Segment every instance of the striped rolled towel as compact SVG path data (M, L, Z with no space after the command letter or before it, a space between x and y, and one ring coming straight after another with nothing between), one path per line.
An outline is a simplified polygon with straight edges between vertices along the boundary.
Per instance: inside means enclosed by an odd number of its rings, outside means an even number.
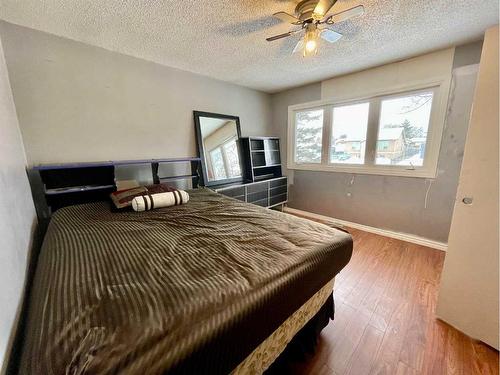
M133 210L140 212L150 210L155 208L159 208L166 207L183 204L189 202L189 194L182 190L176 190L172 192L167 192L155 194L151 194L135 197L132 201L132 206Z

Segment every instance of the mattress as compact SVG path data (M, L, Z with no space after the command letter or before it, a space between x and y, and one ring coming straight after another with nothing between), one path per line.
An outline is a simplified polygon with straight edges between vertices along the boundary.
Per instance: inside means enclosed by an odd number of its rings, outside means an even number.
M214 193L207 189L191 190L189 204L144 212L111 212L109 203L101 202L67 207L57 211L52 218L40 253L31 296L20 367L21 374L82 374L229 373L348 263L352 250L352 238L347 234L327 226L248 204Z

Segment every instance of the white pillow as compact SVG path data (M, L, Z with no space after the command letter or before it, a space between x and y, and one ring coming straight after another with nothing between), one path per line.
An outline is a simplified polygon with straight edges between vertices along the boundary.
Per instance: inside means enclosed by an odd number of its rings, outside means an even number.
M189 199L189 194L182 190L177 190L172 192L167 192L149 195L145 195L136 197L132 200L132 206L133 210L140 212L150 210L155 208L159 208L166 207L188 203Z

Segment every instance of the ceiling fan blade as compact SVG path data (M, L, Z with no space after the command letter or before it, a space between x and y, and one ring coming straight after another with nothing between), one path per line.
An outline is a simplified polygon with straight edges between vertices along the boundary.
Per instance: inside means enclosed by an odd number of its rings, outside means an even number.
M302 51L303 49L303 39L300 39L295 46L292 52L292 54L298 52Z
M360 16L364 14L364 6L360 5L355 7L354 7L330 16L326 18L325 22L329 24L337 23L345 21L351 18Z
M314 9L313 13L321 17L322 17L328 13L329 11L337 1L338 0L319 0L315 8Z
M278 13L274 13L273 16L279 19L284 22L296 25L298 25L302 24L302 21L301 21L297 18L285 12L276 12Z
M326 41L330 43L333 43L339 40L339 39L343 37L343 35L339 33L332 30L326 28L321 31L320 37Z
M292 30L286 33L280 34L266 38L267 41L269 42L284 38L293 35L302 31L304 30L302 29L298 29L296 30Z
M266 38L267 41L269 42L284 38L292 35L292 33L291 31L286 33L281 34Z

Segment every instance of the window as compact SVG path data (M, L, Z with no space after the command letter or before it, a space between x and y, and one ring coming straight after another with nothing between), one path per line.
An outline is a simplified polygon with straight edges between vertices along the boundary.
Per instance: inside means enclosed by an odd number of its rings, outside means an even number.
M418 177L435 177L440 144L446 111L449 78L410 90L385 93L367 98L341 102L323 101L289 107L289 141L288 168L293 169L318 170Z
M332 133L330 149L330 163L359 164L364 164L369 108L369 103L358 104L335 107L333 108L332 123Z
M220 147L219 147L211 151L210 152L210 156L213 169L215 177L215 179L226 179L227 177L226 173L225 166L222 154L222 151Z
M381 108L378 132L376 164L388 165L415 166L423 166L424 162L425 150L433 97L433 91L426 91L413 94L381 100Z
M295 155L294 159L296 163L321 163L322 153L322 142L323 122L324 112L322 108L318 110L299 111L295 113L295 141L296 139Z
M240 162L239 161L237 144L236 143L236 139L232 139L224 144L223 147L226 160L227 161L226 166L227 173L229 178L233 178L241 176Z
M238 149L236 143L236 139L232 138L221 145L213 149L209 152L210 156L210 161L214 175L214 179L221 179L232 178L241 176L241 172L238 154Z

